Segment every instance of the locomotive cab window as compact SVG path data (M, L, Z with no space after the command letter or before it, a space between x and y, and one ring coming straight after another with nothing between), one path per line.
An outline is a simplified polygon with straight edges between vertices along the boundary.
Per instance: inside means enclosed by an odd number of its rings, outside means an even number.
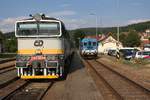
M38 22L40 23L34 22L21 22L17 23L17 32L16 32L18 36L34 36L38 35L43 36L51 36L56 35L54 36L59 35L60 35L60 24L57 22Z

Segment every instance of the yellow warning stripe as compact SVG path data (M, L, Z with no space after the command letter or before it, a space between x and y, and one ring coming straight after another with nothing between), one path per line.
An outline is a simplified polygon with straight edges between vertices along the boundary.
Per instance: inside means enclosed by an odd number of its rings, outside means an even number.
M48 75L46 76L42 75L39 75L35 76L21 76L21 79L55 79L60 77L56 75Z
M37 53L48 54L63 54L64 52L64 50L62 49L45 49L41 50L31 49L21 49L23 50L18 50L18 54L33 54Z

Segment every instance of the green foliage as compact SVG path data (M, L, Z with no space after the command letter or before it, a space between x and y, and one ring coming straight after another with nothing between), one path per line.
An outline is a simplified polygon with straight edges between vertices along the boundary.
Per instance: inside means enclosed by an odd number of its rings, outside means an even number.
M125 32L129 32L131 30L136 30L138 32L145 32L145 30L150 28L150 21L146 22L143 22L135 24L133 24L125 26L120 26L120 33ZM106 27L102 28L97 28L98 32L99 33L103 33L104 34L110 32L114 33L115 38L116 37L117 29L117 27ZM83 28L77 29L83 31L85 34L86 32L86 36L87 35L95 34L95 27L91 28ZM77 30L73 30L71 31L75 31Z
M17 50L17 39L16 38L12 38L10 39L5 39L4 44L5 48L5 52L16 52Z
M11 58L16 56L16 54L14 53L8 53L10 54L6 53L8 54L4 53L0 53L0 58Z
M81 30L78 30L74 31L73 35L74 33L73 37L75 41L76 47L79 47L79 40L81 40L85 37L85 33Z
M0 30L0 43L2 43L4 37L2 32Z
M122 33L123 34L120 34L119 38L121 39L119 39L122 44L125 45L126 39L126 35Z
M124 46L131 47L138 47L140 45L141 41L140 42L140 37L136 31L131 30L127 36L124 36L124 38L122 38L122 42ZM122 37L123 37L123 36L122 35Z
M149 43L150 41L150 37L148 37Z

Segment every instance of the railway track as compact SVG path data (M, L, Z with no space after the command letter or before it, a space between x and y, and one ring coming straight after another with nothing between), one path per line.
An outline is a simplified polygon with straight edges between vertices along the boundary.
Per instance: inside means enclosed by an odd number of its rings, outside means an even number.
M27 85L23 86L12 93L6 97L5 98L4 100L11 100L9 99L18 100L28 100L26 99L31 100L41 100L47 91L50 89L53 84L53 82L29 82Z
M13 70L17 69L15 67L15 61L9 61L8 59L8 61L0 64L0 74Z
M11 60L8 59L7 63L5 59L5 62L1 63L0 66L0 77L1 75L0 80L0 89L4 87L17 80L18 80L18 78L16 74L16 69L14 65L15 65L15 61L11 59Z
M19 79L16 74L16 68L14 66L14 61L9 61L7 62L1 63L0 66L0 76L1 74L0 81L1 81L0 84L0 100L11 100L9 99L18 100L25 100L29 99L34 100L41 100L44 95L47 91L52 85L55 82L48 82L45 80L41 80L37 82L33 81L27 81Z
M29 83L27 82L29 81L26 81L19 79L15 81L14 81L8 85L0 89L0 100L5 100L8 96L12 94L16 91L22 88Z
M41 100L47 91L50 89L54 82L50 82L44 81L41 80L37 82L33 81L27 81L19 79L14 82L10 84L6 87L2 88L0 91L0 100L28 100L26 99L31 100Z
M92 76L94 76L96 83L100 91L106 100L110 99L123 99L142 100L149 100L150 96L150 91L143 87L137 84L133 81L124 76L117 72L116 72L105 65L100 63L100 62L93 60L88 60L84 63L88 63L85 65L90 67L87 68L90 70L92 70Z
M17 58L13 57L15 58L9 58L0 60L0 64L2 64L8 62L13 61Z

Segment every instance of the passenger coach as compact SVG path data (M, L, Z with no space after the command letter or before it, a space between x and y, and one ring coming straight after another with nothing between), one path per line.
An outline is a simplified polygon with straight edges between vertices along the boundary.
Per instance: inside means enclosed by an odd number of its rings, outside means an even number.
M45 17L45 15L41 15L37 14L28 19L17 21L15 25L15 34L17 38L18 44L18 53L16 59L16 65L18 76L22 78L23 79L51 79L55 78L64 77L65 70L66 68L65 64L69 64L71 57L72 53L73 53L71 45L72 41L71 42L70 37L64 26L63 22L57 19L53 18Z

